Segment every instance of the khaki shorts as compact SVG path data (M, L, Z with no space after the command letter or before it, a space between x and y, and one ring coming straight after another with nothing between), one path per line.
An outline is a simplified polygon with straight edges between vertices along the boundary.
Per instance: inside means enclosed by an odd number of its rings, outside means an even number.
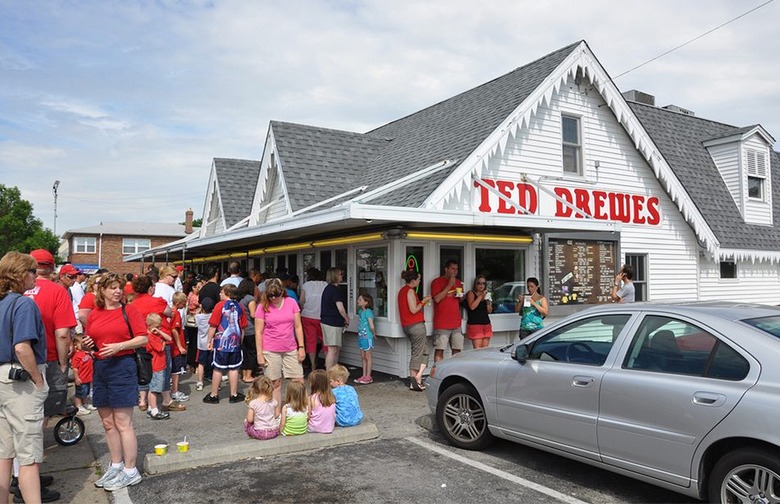
M283 377L288 379L299 378L303 378L303 369L301 364L298 360L298 349L283 353L281 352L272 352L264 351L263 354L266 364L264 375L271 380L277 380Z
M434 329L434 346L435 350L445 350L449 345L452 350L463 350L464 338L460 327L451 330L443 329Z
M325 324L321 324L323 335L323 345L330 347L342 347L342 338L344 330L343 327L338 327L332 326Z
M22 382L8 379L8 374L11 364L2 364L0 368L0 459L10 459L16 457L21 465L28 465L43 462L43 422L44 416L43 405L49 391L48 384L39 390L30 380ZM45 376L45 365L38 366L41 373Z

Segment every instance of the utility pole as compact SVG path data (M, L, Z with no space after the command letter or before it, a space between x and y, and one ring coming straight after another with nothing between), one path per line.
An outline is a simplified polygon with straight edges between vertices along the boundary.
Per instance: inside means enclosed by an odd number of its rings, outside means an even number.
M56 179L53 186L54 202L54 220L53 231L55 236L59 239L56 229L57 229L56 222L57 224L57 208L58 188L60 181Z

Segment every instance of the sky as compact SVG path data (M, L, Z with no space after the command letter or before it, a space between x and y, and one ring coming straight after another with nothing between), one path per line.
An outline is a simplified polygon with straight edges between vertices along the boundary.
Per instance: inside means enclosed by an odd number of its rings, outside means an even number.
M621 91L637 89L655 96L657 106L672 104L694 111L697 116L737 126L760 124L780 140L780 1L766 0L570 0L315 1L127 0L0 0L0 184L17 187L47 228L54 229L54 182L58 179L56 234L105 222L182 222L188 207L201 217L213 157L260 159L270 120L278 120L363 133L495 78L569 44L584 39ZM695 38L700 38L627 74L623 73ZM701 35L759 6L756 10L708 34Z

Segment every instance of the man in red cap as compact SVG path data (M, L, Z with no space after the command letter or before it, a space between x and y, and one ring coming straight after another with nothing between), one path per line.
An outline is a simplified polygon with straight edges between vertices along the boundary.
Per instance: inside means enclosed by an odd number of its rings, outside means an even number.
M44 427L48 418L65 410L67 399L68 369L68 356L72 339L71 331L76 325L76 319L69 295L65 288L49 280L54 270L55 263L53 255L48 250L39 249L29 252L37 262L37 275L35 287L26 292L25 296L32 298L38 307L42 317L46 335L47 359L46 380L49 386L49 394L44 404ZM48 490L42 490L42 497L45 502L58 499L60 493Z

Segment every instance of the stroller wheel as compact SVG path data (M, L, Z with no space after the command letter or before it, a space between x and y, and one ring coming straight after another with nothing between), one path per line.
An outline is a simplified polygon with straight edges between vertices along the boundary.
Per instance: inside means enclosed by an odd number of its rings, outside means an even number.
M57 422L54 428L53 434L56 441L63 446L69 446L78 443L83 437L85 433L85 426L82 420L75 416L66 416Z

